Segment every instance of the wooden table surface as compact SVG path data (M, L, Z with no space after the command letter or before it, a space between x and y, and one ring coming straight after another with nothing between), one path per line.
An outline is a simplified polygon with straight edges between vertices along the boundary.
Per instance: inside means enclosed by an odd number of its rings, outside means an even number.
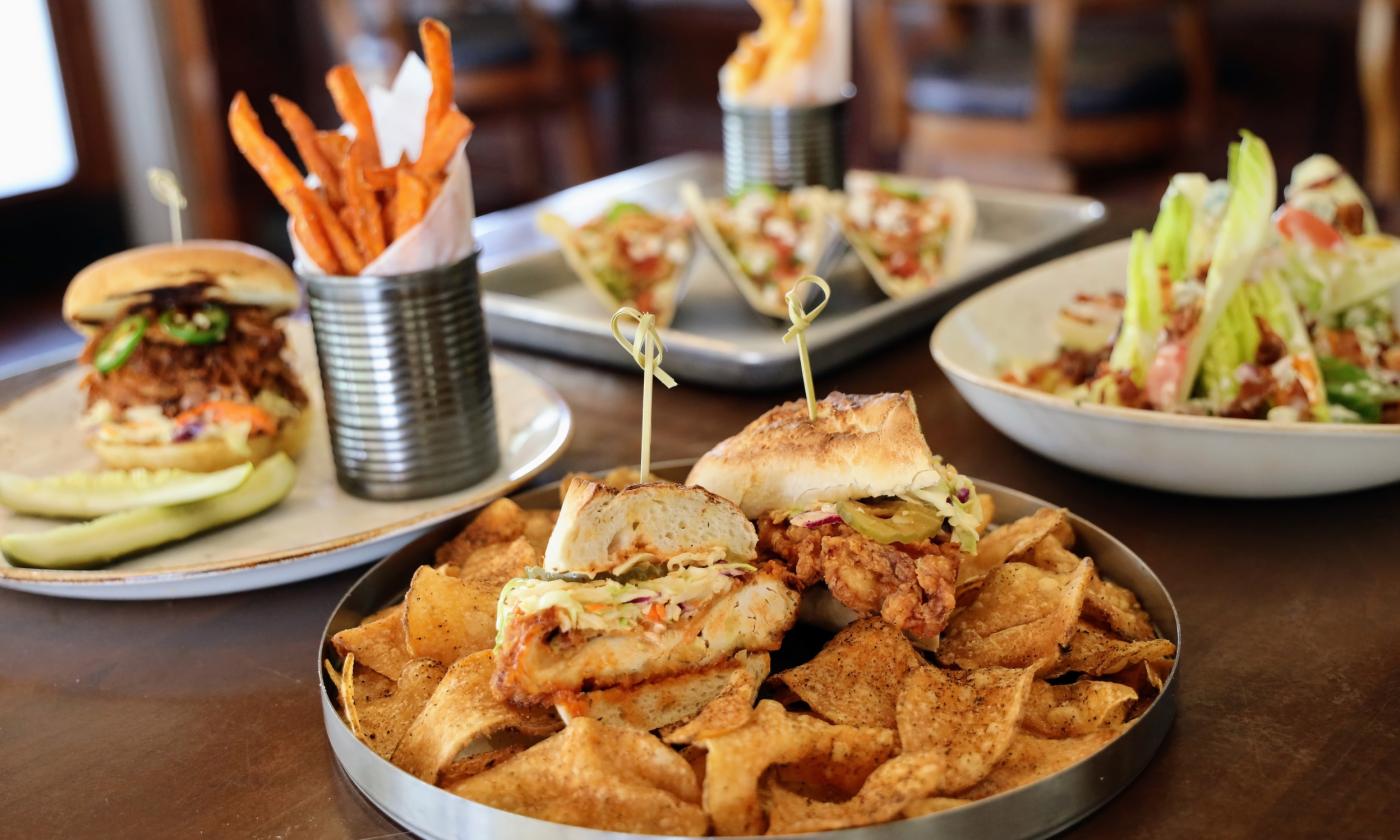
M1325 499L1259 502L1198 499L1142 490L1082 475L1027 452L993 430L965 405L930 359L924 330L821 379L818 388L861 392L912 389L932 447L964 471L1068 506L1123 539L1155 569L1175 599L1184 626L1179 717L1157 756L1134 785L1067 834L1087 838L1395 836L1400 817L1400 486ZM332 609L361 569L276 589L192 600L133 603L82 602L0 591L0 836L389 838L401 831L357 794L335 763L321 723L318 637ZM570 450L538 480L554 480L568 470L603 468L633 460L640 403L639 377L506 351L502 353L559 387L576 413L577 433ZM659 459L696 456L780 399L796 398L800 390L741 395L685 385L657 392L654 455ZM1128 227L1121 221L1108 224L1077 245L1124 235ZM0 403L33 382L0 382Z

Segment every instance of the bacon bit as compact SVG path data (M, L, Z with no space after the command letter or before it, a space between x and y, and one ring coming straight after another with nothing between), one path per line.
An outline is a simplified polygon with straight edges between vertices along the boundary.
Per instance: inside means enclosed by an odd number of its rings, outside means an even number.
M1369 363L1353 329L1322 329L1321 338L1327 349L1327 354L1361 367L1366 367Z
M1256 352L1255 363L1261 366L1269 367L1289 353L1287 346L1283 339L1274 331L1262 316L1255 315L1254 319L1261 334L1260 342Z
M1365 212L1361 204L1354 202L1336 207L1334 225L1340 230L1354 236L1359 236L1364 233L1365 217Z
M223 400L204 403L180 414L175 419L178 424L188 424L208 420L226 423L248 422L251 433L272 435L277 432L277 420L264 409L254 405Z

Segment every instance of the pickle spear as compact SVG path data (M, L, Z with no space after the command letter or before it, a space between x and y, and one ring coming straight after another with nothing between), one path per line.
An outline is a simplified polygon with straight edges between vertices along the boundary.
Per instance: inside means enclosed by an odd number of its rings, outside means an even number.
M81 569L98 567L125 556L189 537L198 533L253 516L279 503L291 490L296 478L296 466L286 454L280 453L259 464L241 485L219 496L179 505L148 507L103 516L88 522L61 526L42 532L8 535L0 539L0 550L13 565L49 569Z
M96 473L77 473L34 479L0 471L0 504L20 513L53 518L86 519L138 508L173 505L196 501L229 492L243 483L254 469L249 463L210 473L197 473L180 470L115 470Z

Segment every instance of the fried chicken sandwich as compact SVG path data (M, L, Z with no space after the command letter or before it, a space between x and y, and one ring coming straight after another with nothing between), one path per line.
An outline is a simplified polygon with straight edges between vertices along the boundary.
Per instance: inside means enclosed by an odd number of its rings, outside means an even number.
M799 595L785 584L782 569L762 567L757 561L755 528L735 505L700 488L667 483L636 484L619 491L583 478L570 485L540 567L507 584L499 597L493 690L503 699L520 705L543 705L572 692L631 685L701 670L727 660L739 651L774 651L795 620Z
M276 256L252 246L226 241L196 241L132 249L100 260L78 274L67 289L63 310L67 322L90 339L79 360L92 368L81 385L87 401L83 422L89 443L104 463L113 468L174 468L208 472L251 461L256 463L280 451L295 456L306 439L308 398L285 355L286 336L276 319L299 306L300 294L293 273Z
M836 391L818 403L818 418L810 421L805 400L775 407L699 459L686 481L733 501L758 525L760 557L781 560L798 588L815 587L804 596L804 613L832 614L831 598L857 616L879 615L925 648L933 648L954 607L956 578L964 553L974 553L982 510L972 482L932 453L922 433L912 396L908 392L850 396Z

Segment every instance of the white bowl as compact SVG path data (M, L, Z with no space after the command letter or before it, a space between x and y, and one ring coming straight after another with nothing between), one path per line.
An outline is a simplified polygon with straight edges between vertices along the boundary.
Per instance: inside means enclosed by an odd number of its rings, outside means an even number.
M1126 239L1067 256L1006 279L967 299L943 318L930 339L933 357L968 403L993 426L1022 445L1053 460L1085 472L1146 487L1198 495L1251 498L1308 496L1363 489L1400 480L1400 426L1275 422L1180 415L1079 403L1001 381L999 375L1010 361L1044 361L1057 349L1052 327L1056 313L1077 292L1104 292L1123 288L1129 243Z

